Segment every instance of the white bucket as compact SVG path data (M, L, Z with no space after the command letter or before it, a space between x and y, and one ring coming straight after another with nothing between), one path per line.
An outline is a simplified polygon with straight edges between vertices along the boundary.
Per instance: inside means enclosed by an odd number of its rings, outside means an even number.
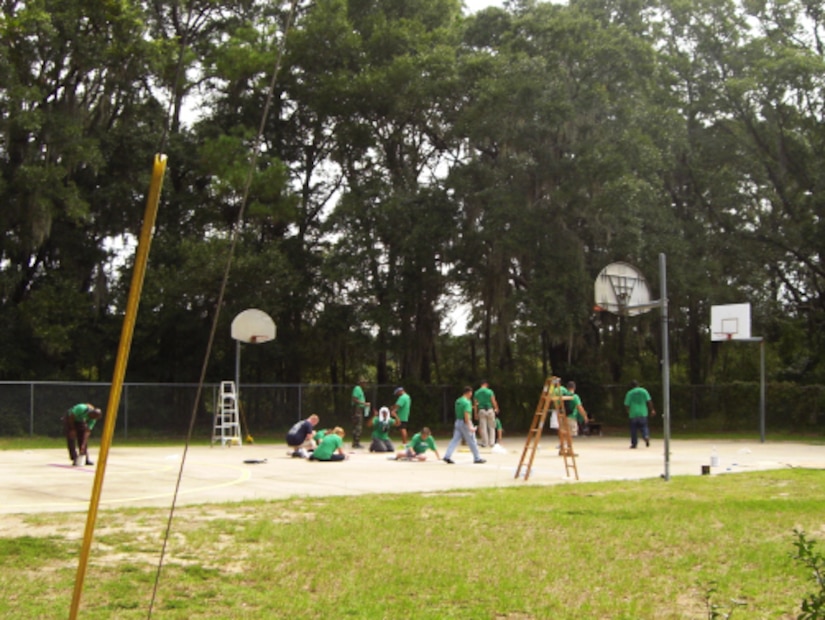
M85 457L83 456L79 456L75 458L74 465L77 466L83 466L85 462Z
M719 459L718 455L714 454L711 457L710 463L711 467L719 467Z

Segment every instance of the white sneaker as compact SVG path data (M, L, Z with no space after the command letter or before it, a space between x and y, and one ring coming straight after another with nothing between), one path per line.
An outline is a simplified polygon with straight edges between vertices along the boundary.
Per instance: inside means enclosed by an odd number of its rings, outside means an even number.
M298 451L298 452L302 459L303 458L308 458L308 454L304 448L300 448Z

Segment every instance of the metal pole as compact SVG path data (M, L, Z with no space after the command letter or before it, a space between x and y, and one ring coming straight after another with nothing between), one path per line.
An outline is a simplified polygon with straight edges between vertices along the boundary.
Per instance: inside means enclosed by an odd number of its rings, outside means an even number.
M236 352L235 375L235 393L237 406L240 407L240 367L241 345L240 340L236 340Z
M34 383L30 383L30 437L34 437Z
M155 158L145 213L135 257L131 283L115 365L113 379L105 416L103 420L103 429L90 502L75 581L69 616L70 620L76 620L78 615L100 501L105 473L127 366L148 258L166 166L166 155L158 154Z
M659 258L660 275L662 330L662 375L663 409L664 451L664 476L665 481L670 481L670 384L669 361L669 348L668 339L669 335L668 322L667 280L666 273L666 257L664 253L660 253Z
M763 337L760 342L760 439L761 443L765 443L766 391L765 355L765 340Z

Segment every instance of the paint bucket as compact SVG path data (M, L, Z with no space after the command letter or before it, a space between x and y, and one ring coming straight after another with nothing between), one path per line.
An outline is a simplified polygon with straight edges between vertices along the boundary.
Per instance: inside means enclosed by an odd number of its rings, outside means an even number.
M709 475L710 473L710 466L708 465L702 465L701 467L701 471L702 475Z
M710 465L712 467L719 467L719 459L718 455L714 454L711 456Z

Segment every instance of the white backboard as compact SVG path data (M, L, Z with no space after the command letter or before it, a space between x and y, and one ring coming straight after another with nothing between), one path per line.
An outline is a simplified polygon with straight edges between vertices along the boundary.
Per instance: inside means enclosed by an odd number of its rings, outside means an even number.
M711 306L711 341L735 340L751 340L751 307L750 303L734 304Z
M595 310L627 315L639 315L652 309L650 290L642 273L634 266L624 262L614 262L603 268L597 277L594 286Z
M257 309L248 309L238 314L233 320L231 326L231 337L236 340L247 343L261 343L275 339L276 329L274 322L269 315L262 311Z

